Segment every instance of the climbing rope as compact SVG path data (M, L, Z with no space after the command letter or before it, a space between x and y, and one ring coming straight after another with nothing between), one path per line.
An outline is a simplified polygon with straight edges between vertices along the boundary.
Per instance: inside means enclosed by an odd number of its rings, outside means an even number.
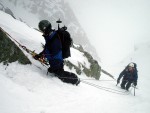
M99 89L104 90L108 92L109 92L122 95L129 95L130 93L126 91L122 91L110 88L105 87L98 85L96 85L96 84L84 81L80 81L83 83L94 87Z
M97 81L102 82L100 81L108 82L115 81L113 80L102 80L90 79L82 79L80 80L87 81Z
M125 91L123 91L110 88L98 85L87 81L85 80L95 80L93 79L80 79L79 77L80 81L81 82L85 84L89 85L98 89L102 90L113 93L123 95L129 95L130 93L131 92ZM58 78L65 79L76 79L78 78L70 77L60 77ZM106 79L106 81L107 81L107 80ZM109 81L109 80L108 79L108 81Z

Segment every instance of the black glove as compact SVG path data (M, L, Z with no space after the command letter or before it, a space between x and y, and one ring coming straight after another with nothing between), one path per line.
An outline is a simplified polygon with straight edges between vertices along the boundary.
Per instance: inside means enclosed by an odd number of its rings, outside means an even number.
M119 78L118 80L117 78L117 84L121 83L120 82Z
M32 57L37 60L42 57L41 56L41 55L37 54Z
M134 82L133 85L136 86L137 84L137 82Z

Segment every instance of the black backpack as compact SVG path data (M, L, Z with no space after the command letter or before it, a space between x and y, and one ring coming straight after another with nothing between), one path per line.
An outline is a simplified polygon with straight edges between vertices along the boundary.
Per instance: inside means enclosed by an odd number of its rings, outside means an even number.
M73 41L69 32L67 31L67 27L63 26L65 27L60 28L57 30L58 36L62 44L62 55L63 59L67 58L71 56L70 49L70 48L72 45Z

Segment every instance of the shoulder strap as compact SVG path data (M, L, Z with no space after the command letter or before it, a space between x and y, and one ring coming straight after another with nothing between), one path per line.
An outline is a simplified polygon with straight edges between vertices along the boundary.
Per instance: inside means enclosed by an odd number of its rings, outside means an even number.
M54 31L54 32L50 34L49 39L50 40L53 38L56 33L56 31Z

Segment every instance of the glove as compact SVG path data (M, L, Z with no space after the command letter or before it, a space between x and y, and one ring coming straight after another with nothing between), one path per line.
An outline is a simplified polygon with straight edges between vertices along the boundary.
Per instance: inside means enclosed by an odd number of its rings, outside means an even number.
M137 84L137 82L134 82L133 85L136 86Z
M118 80L117 78L117 84L121 83L120 82L119 78Z
M37 54L32 57L36 60L37 60L42 57L40 56L42 55Z

